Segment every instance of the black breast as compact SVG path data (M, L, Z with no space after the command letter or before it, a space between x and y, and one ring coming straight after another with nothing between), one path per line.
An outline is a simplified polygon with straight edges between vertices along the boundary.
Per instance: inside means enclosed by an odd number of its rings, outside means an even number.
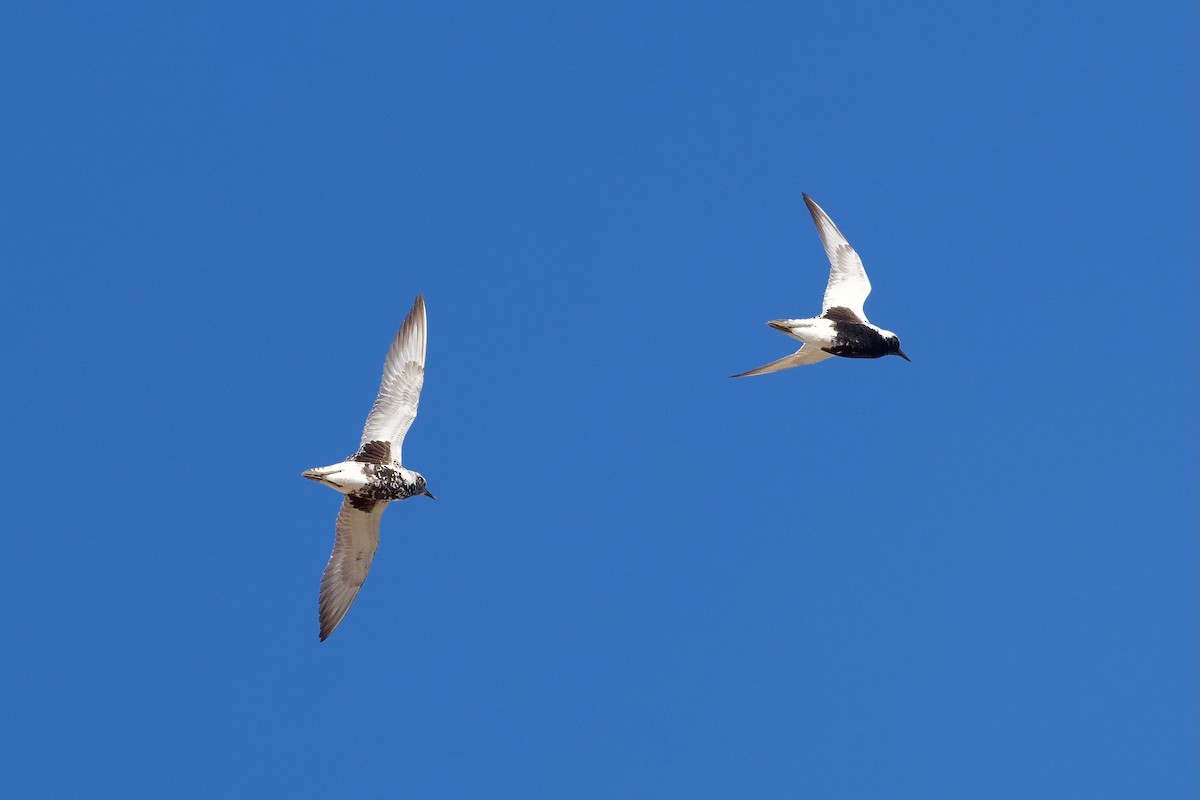
M887 341L878 331L866 324L847 321L835 321L834 326L835 333L834 346L824 349L834 355L851 358L877 358L887 355L890 351Z

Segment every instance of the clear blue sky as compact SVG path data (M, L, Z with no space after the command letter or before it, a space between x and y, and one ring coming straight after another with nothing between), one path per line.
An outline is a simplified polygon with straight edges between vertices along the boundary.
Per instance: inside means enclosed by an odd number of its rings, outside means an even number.
M0 654L0 771L9 797L820 798L1193 798L1197 790L1198 341L1198 13L1195 3L1033 2L1007 3L145 3L7 3L0 11L0 205L5 643ZM418 291L427 295L430 337L426 389L403 455L438 495L389 507L372 575L341 629L320 645L315 600L340 498L299 475L354 451L389 342ZM843 360L739 382L726 377L786 354L792 343L763 322L817 312L828 267L800 192L823 204L864 258L875 288L866 311L900 336L913 362Z

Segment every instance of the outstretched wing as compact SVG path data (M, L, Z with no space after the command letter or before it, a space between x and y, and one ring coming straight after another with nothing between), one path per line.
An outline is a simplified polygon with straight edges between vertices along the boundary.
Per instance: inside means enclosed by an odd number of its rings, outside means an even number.
M390 444L390 456L395 461L402 464L401 451L403 440L416 416L420 393L423 385L426 353L427 326L425 304L422 295L418 295L410 311L392 342L384 367L380 390L364 427L360 449L371 442L386 442Z
M822 305L823 314L833 308L845 308L858 317L858 321L867 322L863 307L871 289L862 261L832 220L811 197L804 193L803 197L816 225L831 265L831 269Z
M337 519L335 543L331 556L322 576L319 600L320 639L324 641L339 625L353 602L366 578L379 541L380 519L387 501L365 501L348 497L344 500Z
M832 357L832 354L812 345L806 345L790 355L755 369L732 376L733 377L746 377L776 372L794 367L816 363Z

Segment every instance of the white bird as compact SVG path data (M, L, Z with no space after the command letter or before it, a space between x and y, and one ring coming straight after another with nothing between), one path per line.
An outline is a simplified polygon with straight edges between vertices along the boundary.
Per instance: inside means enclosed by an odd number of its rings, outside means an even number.
M871 286L860 258L828 215L805 193L803 198L814 220L831 265L829 277L822 304L822 314L816 318L775 320L767 325L805 343L795 353L755 369L732 376L739 377L759 375L819 362L836 355L849 358L876 358L888 355L896 355L911 360L901 351L898 336L868 322L863 307Z
M385 362L380 390L365 424L358 452L338 464L305 471L302 476L327 485L346 495L336 522L335 545L322 577L319 599L320 640L325 640L341 622L365 581L379 541L380 518L388 502L418 495L434 497L428 490L423 476L402 466L401 453L404 438L415 418L424 378L427 332L426 312L423 295L418 295L413 306L393 340Z

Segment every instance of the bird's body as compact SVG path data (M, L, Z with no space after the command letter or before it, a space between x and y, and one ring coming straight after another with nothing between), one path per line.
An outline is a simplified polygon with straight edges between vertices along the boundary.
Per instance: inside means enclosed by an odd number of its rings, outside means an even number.
M424 480L416 473L403 467L397 463L383 464L364 463L356 460L361 454L357 454L350 459L331 466L309 470L303 473L304 477L324 483L347 495L347 499L357 508L380 502L400 500L424 493Z
M332 487L346 496L337 520L334 548L322 578L319 602L320 638L325 640L341 622L366 578L379 540L379 520L387 503L421 494L431 496L421 475L402 466L400 456L404 437L415 418L424 376L427 322L423 297L419 295L389 349L379 394L366 422L358 452L338 464L306 470L302 476Z
M820 317L769 321L768 325L804 343L795 353L763 366L734 376L739 377L758 375L820 362L834 356L850 358L876 358L892 354L909 359L900 349L898 336L868 322L862 307L872 288L859 257L826 213L805 193L804 198L817 227L831 265Z

